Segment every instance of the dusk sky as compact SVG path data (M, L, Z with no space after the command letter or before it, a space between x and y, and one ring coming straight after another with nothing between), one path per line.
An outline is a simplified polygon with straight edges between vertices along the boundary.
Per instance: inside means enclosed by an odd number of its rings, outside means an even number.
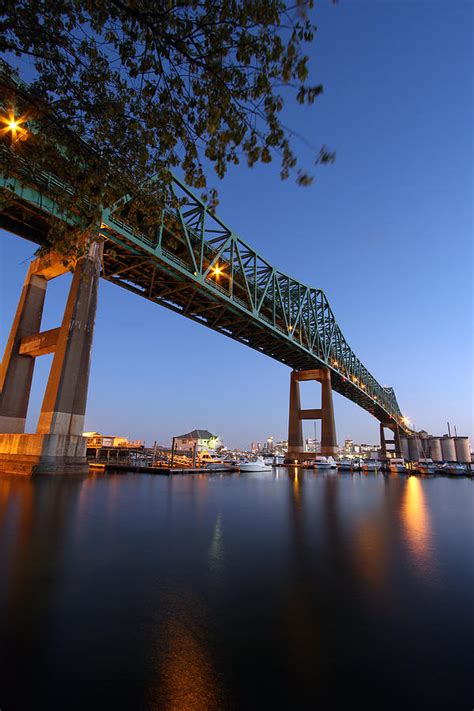
M318 169L315 183L307 189L279 179L279 163L251 168L233 167L222 183L209 173L210 184L218 184L221 218L279 269L304 282L324 290L348 343L381 384L393 386L401 409L419 429L443 435L447 419L461 433L473 437L472 185L472 3L455 1L355 2L343 0L336 4L317 2L316 21L319 27L311 52L312 81L324 83L324 93L311 108L287 107L284 121L316 148L295 141L299 156L308 166L321 144L337 152L336 164ZM227 446L249 447L250 441L287 438L289 369L267 357L102 280L100 287L85 429L170 444L172 436L203 427L222 437ZM0 233L0 347L2 354L34 245L12 235ZM378 442L378 421L335 392L336 424L339 444L349 437L358 442ZM67 277L50 282L42 329L59 326L68 283ZM34 431L52 355L37 360L27 431ZM303 387L303 407L319 407L320 393L316 383ZM306 436L313 435L313 423L305 424Z

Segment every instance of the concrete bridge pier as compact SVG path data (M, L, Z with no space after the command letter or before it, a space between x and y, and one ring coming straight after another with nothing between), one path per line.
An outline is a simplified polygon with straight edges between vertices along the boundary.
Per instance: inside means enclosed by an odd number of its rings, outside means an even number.
M0 433L20 433L24 432L34 367L34 359L20 355L19 349L22 339L37 333L40 329L47 284L45 276L38 268L39 260L35 260L29 267L7 343L3 359L0 365Z
M304 452L304 445L302 420L321 420L321 454L326 456L337 454L338 450L335 424L330 369L322 367L321 368L302 371L292 371L290 379L289 423L288 434L288 449L286 458L288 462L300 461L316 456L315 452ZM301 409L300 392L300 381L307 381L313 380L321 383L321 409Z
M398 424L397 426L392 423L386 423L380 422L380 437L382 458L386 459L389 453L398 458L402 457L402 446ZM393 439L387 439L385 435L385 429L389 429L393 435ZM388 444L394 445L393 449L387 449Z
M86 403L90 362L102 249L102 242L91 239L84 255L73 264L73 277L61 326L47 331L40 332L42 311L48 281L68 271L72 265L65 265L60 257L53 255L35 260L29 269L0 369L0 473L28 475L37 474L87 474L86 439L82 436ZM35 358L48 353L54 354L36 433L28 435L24 432Z

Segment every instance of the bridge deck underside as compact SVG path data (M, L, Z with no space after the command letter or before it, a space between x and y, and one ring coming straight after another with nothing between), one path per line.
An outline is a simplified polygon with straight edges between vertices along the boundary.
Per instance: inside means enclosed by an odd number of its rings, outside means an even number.
M170 309L248 346L294 369L300 370L329 366L326 362L304 351L295 343L282 339L281 334L273 331L258 318L253 318L246 312L223 300L218 292L214 295L207 284L191 281L172 265L153 258L145 252L132 256L127 245L118 244L111 231L104 244L104 256L102 276L109 281ZM367 410L381 421L391 421L387 413L368 396L354 388L351 382L332 369L331 377L333 389Z
M122 229L124 224L110 216L110 224L101 226L101 234L105 239L102 272L102 277L113 283L185 316L248 346L294 369L312 369L323 366L331 368L332 388L369 412L382 422L397 424L397 419L369 393L356 386L348 376L333 367L327 352L309 352L307 347L303 347L303 337L298 343L296 331L288 335L288 320L286 314L284 320L275 317L275 293L272 301L263 287L256 270L254 278L248 276L239 254L239 266L235 267L236 262L225 261L225 253L221 252L220 263L232 270L232 294L208 274L217 250L191 230L179 225L174 216L175 227L161 232L159 244L146 243ZM47 220L42 210L28 202L19 200L0 214L0 226L41 245L46 244ZM199 273L192 270L199 261ZM200 263L197 255L201 250Z
M412 434L401 412L393 389L380 384L356 355L345 338L323 290L302 283L273 266L249 244L239 237L175 175L169 173L168 193L157 188L154 175L145 183L151 197L155 195L155 209L142 213L134 198L140 193L133 190L112 205L104 207L94 229L104 237L103 278L207 326L297 370L327 367L331 370L332 387L389 426L398 426L408 435ZM43 170L18 153L14 166L0 174L0 226L45 247L50 223L58 220L63 227L90 234L85 201L76 195L67 169L62 177ZM0 72L9 86L24 98L29 96L30 87L19 79L8 65L3 64ZM79 161L82 171L89 159L91 148L79 141L74 147L85 162ZM73 198L66 210L60 197ZM32 121L32 134L37 129Z

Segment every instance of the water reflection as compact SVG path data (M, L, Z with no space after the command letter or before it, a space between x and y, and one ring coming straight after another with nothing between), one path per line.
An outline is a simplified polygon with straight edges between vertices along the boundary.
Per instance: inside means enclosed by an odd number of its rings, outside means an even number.
M383 588L387 587L386 583L387 565L387 547L385 538L382 533L378 522L374 517L368 517L361 521L356 530L354 539L356 558L358 564L361 577L372 591L376 593L381 592Z
M468 515L471 481L330 475L290 467L268 475L172 477L144 476L92 477L84 481L56 480L21 481L0 479L0 666L4 679L0 707L30 710L39 704L48 710L86 708L102 691L101 708L132 708L162 711L223 711L259 708L342 708L368 698L383 698L384 708L432 707L443 689L453 689L464 704L470 682L468 642L472 626L469 568L473 558L465 544L472 534L472 517ZM443 675L437 674L440 648L463 650L443 657ZM423 696L421 703L411 682L415 665ZM437 569L445 588L431 574ZM445 694L445 708L454 708ZM389 701L382 690L391 689Z
M288 474L290 479L293 483L293 500L296 507L299 507L300 503L300 483L298 469L299 468L295 467L289 470ZM300 476L303 477L303 470Z
M330 630L335 621L331 611L337 608L337 628L351 630L351 607L340 603L344 593L344 586L351 590L354 571L352 559L344 536L339 507L339 477L301 469L287 472L291 483L289 499L290 547L288 555L289 574L285 579L288 589L288 597L282 610L285 626L288 654L292 661L292 672L296 687L310 690L311 704L329 703L328 690L336 667L335 656L344 657L344 652Z
M406 482L401 513L402 521L404 526L405 538L414 562L421 572L432 571L436 563L434 553L433 536L429 512L425 497L422 480L415 476L410 476Z
M356 520L353 537L354 555L357 566L359 581L375 596L382 594L387 597L392 593L392 583L390 576L399 525L397 514L402 494L397 482L392 484L389 476L372 475L373 482L370 486L370 490L362 491L364 505L361 514Z
M25 665L25 659L36 660L28 672L31 683L41 675L45 661L45 647L54 615L54 605L55 593L62 575L63 555L63 544L69 522L73 519L83 480L56 480L40 483L12 478L11 480L0 480L0 531L2 531L1 562L7 569L0 595L0 666L4 674L13 678ZM17 704L26 687L19 686L14 694Z
M202 608L197 598L190 593L183 595L183 590L175 590L166 603L167 615L161 615L156 627L156 637L152 654L156 665L156 671L153 678L148 708L153 711L218 711L222 709L219 682L213 663L212 653L209 643L207 627L203 618Z
M218 580L222 579L225 564L224 545L222 527L222 522L221 513L219 512L217 516L212 537L211 543L209 547L209 566L211 571Z

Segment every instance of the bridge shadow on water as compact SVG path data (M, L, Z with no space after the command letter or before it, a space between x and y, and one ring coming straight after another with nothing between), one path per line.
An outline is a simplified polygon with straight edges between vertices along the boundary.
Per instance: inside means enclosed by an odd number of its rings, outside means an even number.
M298 469L280 469L266 475L204 475L161 477L145 475L96 476L83 479L49 478L30 480L0 478L0 709L42 708L162 709L168 711L273 708L341 708L356 704L389 708L465 708L469 702L473 621L471 596L473 577L468 541L472 535L471 481L326 474Z

